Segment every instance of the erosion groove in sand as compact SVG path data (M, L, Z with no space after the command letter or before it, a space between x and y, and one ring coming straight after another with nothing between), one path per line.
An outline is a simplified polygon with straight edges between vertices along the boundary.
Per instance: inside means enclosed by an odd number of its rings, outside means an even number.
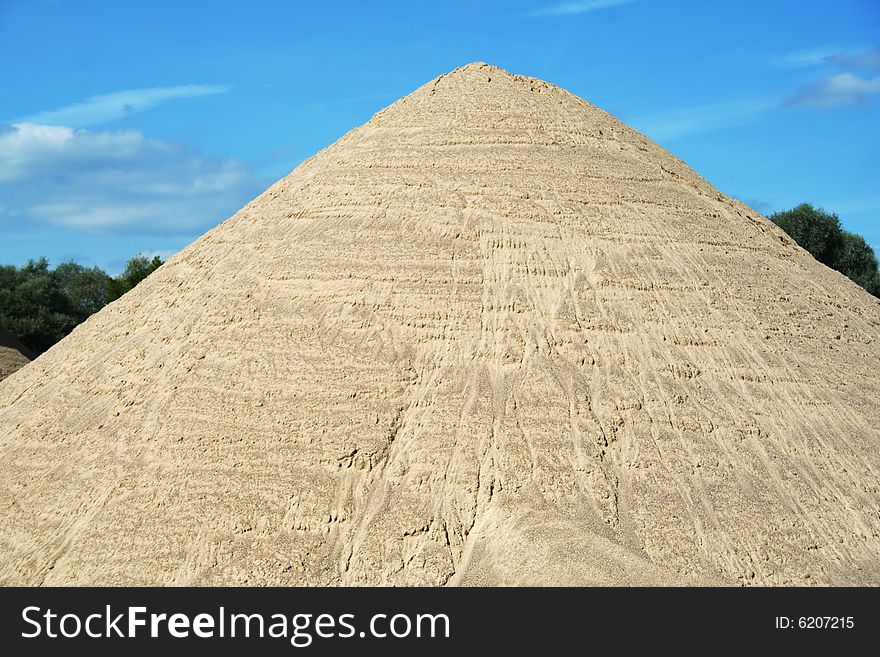
M849 584L880 584L880 414L878 410L880 303L844 277L816 262L764 217L716 190L671 154L587 102L544 82L475 63L429 82L312 158L0 386L1 578L7 584Z

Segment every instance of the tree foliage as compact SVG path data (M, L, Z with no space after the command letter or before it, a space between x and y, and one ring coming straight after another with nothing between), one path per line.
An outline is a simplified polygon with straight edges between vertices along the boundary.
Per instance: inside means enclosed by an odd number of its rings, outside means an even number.
M98 267L88 268L73 262L63 263L51 270L46 257L31 261L19 268L9 265L0 267L0 325L36 354L42 353L68 334L81 322L134 287L163 263L159 256L152 259L139 255L130 260L122 274L115 278L111 277Z
M41 353L70 332L78 323L59 278L53 275L44 257L36 261L32 260L18 270L13 266L4 266L0 275L0 323L34 353Z
M836 268L858 284L874 295L880 297L880 273L878 273L878 260L873 250L862 236L843 230L843 243L838 255Z
M842 273L874 295L880 297L880 273L878 273L878 261L873 250L861 236L842 229L838 216L804 202L793 209L775 213L769 217L800 245L822 263Z
M74 262L68 262L57 266L53 273L57 277L63 291L70 302L71 308L81 321L102 308L112 298L118 283L98 267L88 269Z
M139 254L129 260L123 273L115 279L111 296L109 300L114 300L129 290L133 288L150 274L161 266L163 262L159 256L156 256L151 259Z

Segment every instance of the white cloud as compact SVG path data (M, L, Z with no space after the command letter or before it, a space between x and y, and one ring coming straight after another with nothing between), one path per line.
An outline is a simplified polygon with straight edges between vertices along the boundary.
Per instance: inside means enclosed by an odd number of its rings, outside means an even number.
M93 169L121 166L128 162L143 160L145 156L160 157L172 150L169 145L147 139L138 131L94 132L75 130L70 127L21 123L0 129L0 184L26 180L38 175L45 177L60 174L86 166Z
M225 93L229 91L229 87L225 85L180 85L180 86L148 88L128 90L93 96L79 102L54 110L41 112L24 118L19 122L80 127L85 127L117 119L132 113L147 110L171 99L205 96Z
M138 131L97 131L77 130L67 127L25 123L0 128L0 206L4 207L1 222L26 222L64 226L87 231L110 232L135 231L158 234L184 233L203 229L233 212L265 186L237 160L206 157L180 146L148 138Z
M559 3L547 7L533 12L529 15L537 16L541 15L548 16L559 16L579 14L597 10L631 3L636 0L574 0L574 1Z
M786 102L787 106L794 107L832 108L836 107L869 104L874 95L880 93L880 76L869 78L863 78L851 73L841 73L817 82L806 85L797 90L791 98Z
M773 103L762 99L707 104L674 110L638 117L626 122L656 141L670 141L690 135L709 132L749 122L765 111L773 107Z

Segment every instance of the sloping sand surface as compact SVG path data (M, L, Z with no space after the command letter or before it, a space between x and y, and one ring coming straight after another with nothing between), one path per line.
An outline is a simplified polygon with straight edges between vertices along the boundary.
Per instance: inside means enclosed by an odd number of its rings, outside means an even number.
M578 97L544 82L475 63L431 81L303 164L0 387L0 581L10 584L773 584L880 584L880 344L880 303L849 280L820 264L757 212L720 193L670 153Z

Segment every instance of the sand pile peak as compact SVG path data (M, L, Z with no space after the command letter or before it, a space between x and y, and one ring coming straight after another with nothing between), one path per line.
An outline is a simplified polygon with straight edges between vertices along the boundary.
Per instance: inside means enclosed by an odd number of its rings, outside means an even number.
M878 356L878 300L811 258L761 215L714 189L670 153L585 101L548 83L473 64L431 81L310 159L0 387L2 527L0 578L20 584L515 584L648 583L839 584L880 582Z

